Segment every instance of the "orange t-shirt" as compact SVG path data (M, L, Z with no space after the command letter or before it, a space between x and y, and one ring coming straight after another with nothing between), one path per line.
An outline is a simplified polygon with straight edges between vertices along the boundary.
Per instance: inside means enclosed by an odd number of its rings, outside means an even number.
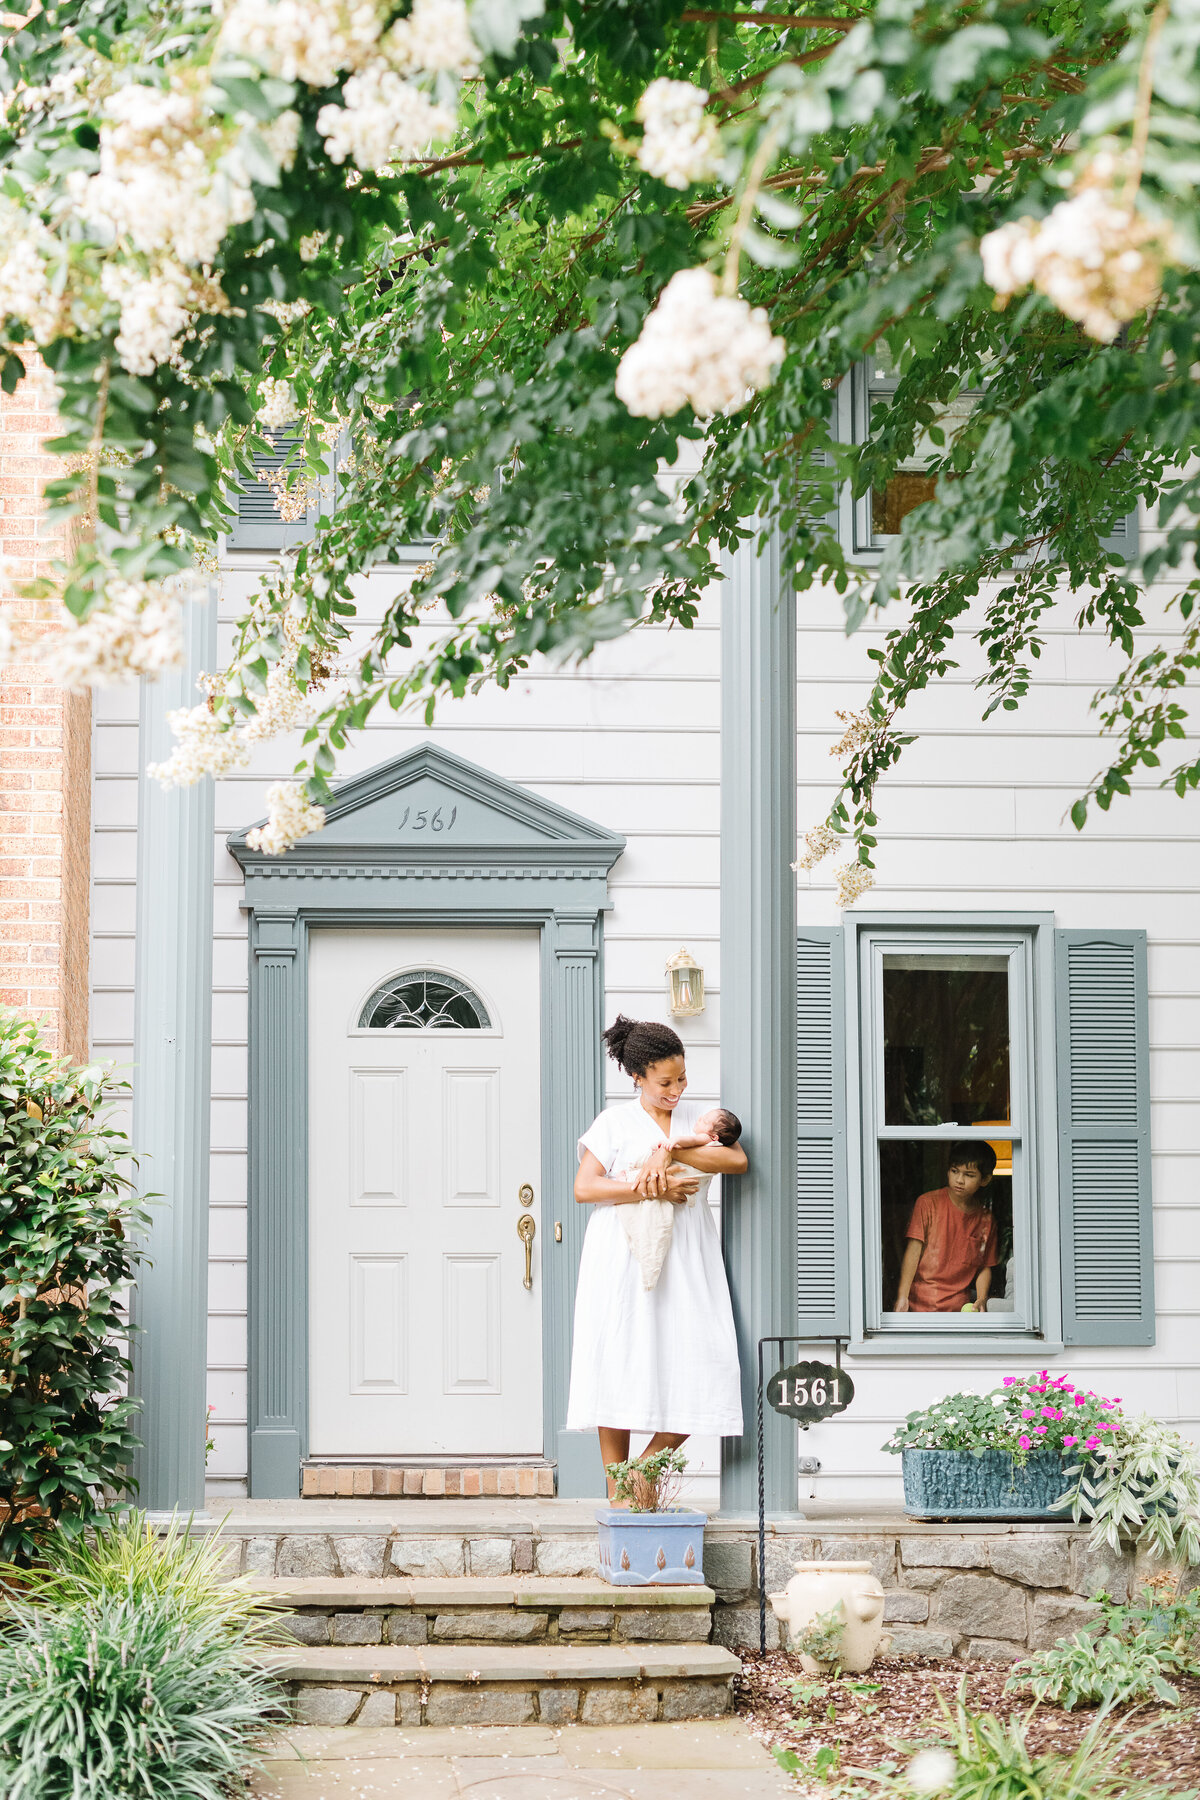
M947 1187L918 1197L905 1236L922 1241L923 1249L909 1295L910 1310L918 1312L956 1312L974 1299L972 1289L980 1269L998 1264L998 1233L992 1211L980 1208L965 1212L954 1204Z

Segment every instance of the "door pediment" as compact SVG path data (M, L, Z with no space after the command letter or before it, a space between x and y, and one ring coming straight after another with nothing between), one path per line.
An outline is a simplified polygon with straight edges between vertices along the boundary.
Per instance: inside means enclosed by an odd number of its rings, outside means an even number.
M326 826L284 855L270 857L247 848L247 827L228 838L229 850L246 871L308 872L315 867L392 863L400 867L440 865L448 871L462 863L538 866L566 863L606 872L624 849L624 838L433 744L425 744L342 784L326 811Z

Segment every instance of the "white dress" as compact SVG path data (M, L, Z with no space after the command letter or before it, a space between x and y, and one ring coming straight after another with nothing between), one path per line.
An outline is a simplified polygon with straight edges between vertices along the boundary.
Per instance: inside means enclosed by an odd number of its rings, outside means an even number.
M623 1230L618 1205L592 1205L581 1258L575 1306L571 1382L566 1429L581 1430L602 1426L640 1431L740 1436L743 1430L738 1354L730 1299L716 1224L707 1203L677 1208L669 1252L657 1284L647 1291ZM605 1109L579 1142L579 1153L590 1149L607 1173L639 1162L663 1140L663 1133L638 1100ZM683 1098L671 1117L671 1138L690 1133L706 1107Z

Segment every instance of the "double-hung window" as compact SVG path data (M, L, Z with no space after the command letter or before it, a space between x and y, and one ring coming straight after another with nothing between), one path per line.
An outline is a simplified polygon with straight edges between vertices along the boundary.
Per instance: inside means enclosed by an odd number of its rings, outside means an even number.
M1022 1344L1144 1345L1154 1342L1146 947L1141 930L1056 928L1051 914L879 914L849 916L843 926L801 928L797 944L797 1332L848 1338L859 1352L1010 1353Z

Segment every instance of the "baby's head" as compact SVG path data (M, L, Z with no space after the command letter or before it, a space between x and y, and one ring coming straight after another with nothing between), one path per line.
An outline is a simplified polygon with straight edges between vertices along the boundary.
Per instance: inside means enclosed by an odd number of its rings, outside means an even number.
M696 1131L709 1133L719 1143L724 1146L732 1146L740 1139L742 1128L740 1120L729 1110L717 1107L705 1112L696 1122Z

